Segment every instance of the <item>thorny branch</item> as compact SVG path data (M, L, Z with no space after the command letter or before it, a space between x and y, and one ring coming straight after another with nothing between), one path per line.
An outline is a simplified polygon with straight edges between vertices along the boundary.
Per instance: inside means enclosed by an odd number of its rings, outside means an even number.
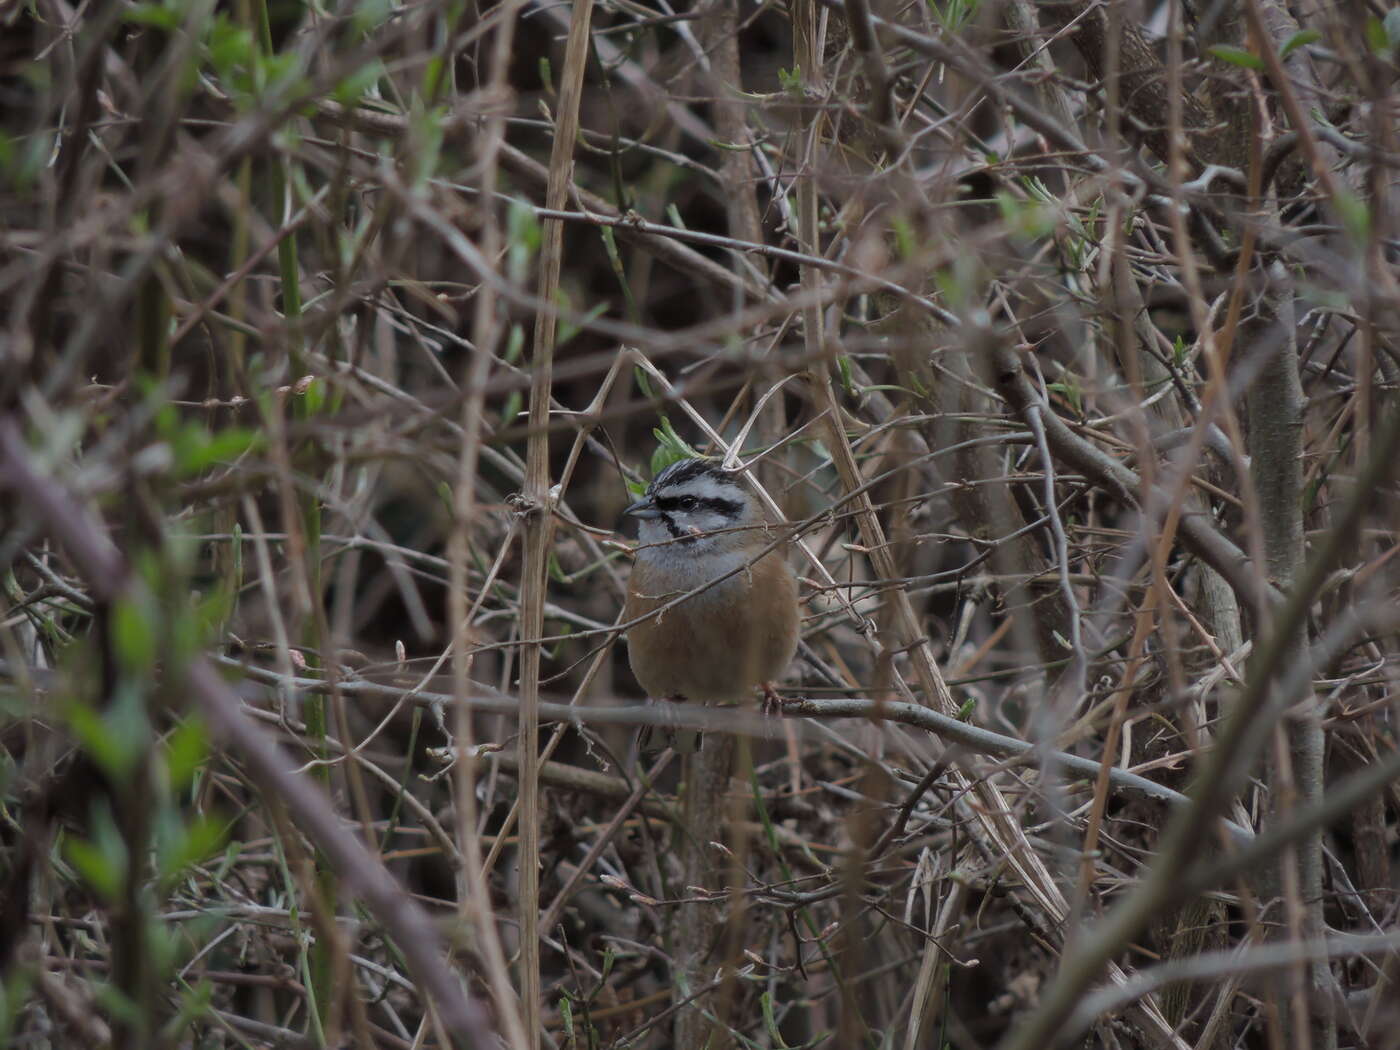
M1396 50L1385 11L1262 0L1215 8L1169 2L662 4L85 4L43 0L6 9L0 104L0 602L0 1040L140 1048L228 1043L432 1048L483 1040L597 1047L780 1045L1302 1047L1362 1046L1395 1027L1397 585L1394 391L1400 376ZM770 513L764 551L787 550L802 579L801 654L781 682L783 715L646 701L630 674L621 609L632 551L617 516L654 470L695 451L739 471ZM750 758L694 764L638 754L639 727L698 727ZM747 576L747 562L680 590L655 618Z

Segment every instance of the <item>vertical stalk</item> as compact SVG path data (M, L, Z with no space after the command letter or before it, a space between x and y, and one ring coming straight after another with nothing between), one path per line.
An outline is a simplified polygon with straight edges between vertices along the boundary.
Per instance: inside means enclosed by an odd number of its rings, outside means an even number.
M517 890L520 926L519 981L525 1030L533 1041L541 1033L541 991L539 967L539 829L538 770L540 665L547 572L553 529L549 457L548 419L557 315L555 310L562 257L563 226L556 219L543 222L538 298L542 305L535 319L526 468L524 492L529 508L524 525L524 561L521 580L521 701L519 718L520 850ZM565 207L571 182L573 149L579 126L578 112L588 54L592 0L579 0L574 4L561 79L558 110L546 191L546 208L558 210Z
M318 628L325 617L312 613L320 611L321 589L319 543L322 527L319 500L313 491L294 497L300 543L289 543L290 557L301 559L301 574L306 586L303 597L309 600L311 616L303 624L301 635L311 652L324 651L330 639ZM302 344L302 304L299 281L298 237L295 229L280 240L277 247L284 333L288 358L288 383L294 383L307 373ZM321 937L311 947L308 961L319 1030L325 1031L335 1003L333 945ZM331 782L331 767L323 761L329 757L326 697L312 692L305 697L303 713L308 739L319 760L312 774L329 791ZM264 172L264 191L274 224L285 222L289 214L289 190L284 158L272 157ZM334 915L338 904L334 874L320 850L315 851L316 883L327 915ZM257 39L264 58L277 54L272 35L268 0L253 0ZM310 415L307 397L290 396L290 410L298 421ZM271 410L280 414L285 406L276 403ZM289 461L294 458L294 450L286 449ZM283 508L290 519L292 507ZM315 663L308 652L308 663Z
M717 888L724 861L710 862L717 855L708 844L720 836L728 807L728 787L736 749L733 735L710 733L701 751L685 755L684 798L679 849L683 874L682 895L690 896L689 887ZM713 971L705 965L718 939L721 914L720 904L697 902L679 906L676 915L677 928L672 947L676 972L685 976L676 982L676 999L696 993ZM673 1030L673 1046L725 1050L733 1045L726 1028L711 1023L707 1013L718 1013L722 1023L725 1019L719 1005L729 998L728 994L702 998L678 1011Z
M304 363L302 355L300 323L302 308L299 285L299 271L296 233L292 231L278 243L278 254L284 318L287 330L292 381L304 374ZM281 161L274 161L267 166L265 188L270 205L275 209L274 219L279 222L286 221L288 199L285 174ZM256 6L257 28L259 43L265 56L270 57L275 54L267 0L254 0Z
M726 858L708 845L725 837L725 826L738 829L745 803L727 793L734 769L753 769L747 739L710 733L701 751L684 755L682 825L677 831L683 885L721 891L728 885L742 885L748 838L740 833L729 836L730 855ZM673 1044L722 1050L732 1045L725 1026L711 1024L707 1012L724 1021L731 1015L741 990L733 972L745 939L743 894L733 893L727 912L716 903L692 902L675 908L670 943L676 973L685 975L675 983L677 1000L708 983L718 965L724 976L715 992L678 1011L673 1027ZM747 105L736 95L742 88L736 4L715 0L704 6L699 31L709 63L716 131L729 146L720 157L729 235L745 241L762 243L764 234L753 182L756 168L748 143ZM772 441L784 433L781 398L773 398L765 408L760 426L765 440ZM775 479L776 467L767 461L760 468L765 484ZM734 310L742 306L742 296L736 285ZM763 270L762 259L750 263Z
M1293 327L1292 290L1280 268L1276 268L1276 282L1265 292L1277 317L1271 324L1266 316L1242 326L1243 343L1268 352L1268 358L1247 398L1249 417L1248 440L1252 479L1258 495L1269 576L1284 591L1291 590L1303 566L1302 475L1303 396ZM1269 824L1286 819L1293 808L1319 800L1324 782L1324 733L1315 704L1310 698L1303 713L1286 720L1265 771L1269 790ZM1272 893L1281 898L1289 939L1311 943L1324 937L1322 840L1320 831L1313 831L1285 853L1273 875ZM1330 968L1325 960L1312 964L1299 964L1293 971L1289 996L1280 1012L1285 1043L1291 1047L1329 1050L1337 1044L1331 1009ZM1299 652L1307 645L1306 630L1301 626L1294 641Z
M470 530L476 507L474 487L482 434L485 391L501 329L497 293L490 283L482 282L476 294L472 327L475 350L465 376L461 421L462 437L453 507L453 526L448 543L452 669L457 757L454 778L456 832L463 866L459 913L473 918L476 937L507 1044L514 1050L526 1050L539 1039L533 1030L527 1036L497 929L477 827L473 720L466 705L472 661L468 593ZM496 200L499 155L504 138L506 106L501 106L485 121L478 141L482 210L481 249L486 259L500 258L502 239L499 204ZM490 60L491 92L504 96L519 3L511 0L514 8L502 19L493 39Z
M125 997L127 1009L111 1012L112 1046L118 1050L144 1050L149 1045L159 1001L151 939L148 888L151 827L151 804L150 737L143 733L140 758L111 795L115 819L126 852L120 897L112 912L111 943L112 976L115 987ZM116 642L111 638L112 622L111 607L104 605L97 615L108 634L103 653L104 703L116 702L114 691L124 687L142 694L143 719L147 718L157 687L146 671L138 681L127 679L127 673L117 669Z

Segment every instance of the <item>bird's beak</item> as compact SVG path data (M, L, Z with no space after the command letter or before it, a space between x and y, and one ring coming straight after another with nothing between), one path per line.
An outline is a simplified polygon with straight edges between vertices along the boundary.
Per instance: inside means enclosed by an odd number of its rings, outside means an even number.
M655 507L654 503L649 496L630 504L623 513L643 519L654 519L661 516L661 512Z

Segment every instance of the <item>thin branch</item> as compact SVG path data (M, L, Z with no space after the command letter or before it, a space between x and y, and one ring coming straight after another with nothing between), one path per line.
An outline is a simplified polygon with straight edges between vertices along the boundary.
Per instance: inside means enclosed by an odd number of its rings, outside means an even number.
M183 670L183 678L212 731L213 738L238 753L264 792L277 795L324 854L345 886L361 899L399 945L426 997L433 1002L449 1032L464 1047L490 1046L492 1028L484 1010L469 996L441 958L441 939L428 915L396 882L377 857L344 824L324 794L307 777L296 773L294 764L242 711L238 697L204 657L195 655ZM95 597L108 603L133 595L137 587L116 547L77 502L56 483L40 475L31 464L29 451L14 418L0 418L0 486L21 497L68 553Z

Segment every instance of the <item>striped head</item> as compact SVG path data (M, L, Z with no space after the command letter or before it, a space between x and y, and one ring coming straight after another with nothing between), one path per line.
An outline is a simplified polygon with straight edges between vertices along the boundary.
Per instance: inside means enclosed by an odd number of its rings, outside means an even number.
M753 544L761 537L761 531L744 528L763 524L764 519L757 501L743 485L737 474L725 471L717 460L691 458L678 461L654 477L643 498L627 508L626 512L640 519L639 538L643 544L662 544L657 550L670 550L687 557L705 553L736 550Z

